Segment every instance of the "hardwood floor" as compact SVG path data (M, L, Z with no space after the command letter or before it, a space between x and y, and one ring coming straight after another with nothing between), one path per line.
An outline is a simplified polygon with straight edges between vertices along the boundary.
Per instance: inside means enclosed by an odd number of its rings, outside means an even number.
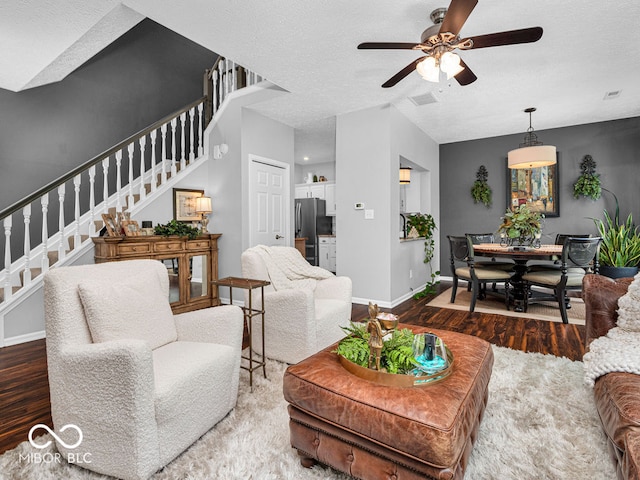
M480 337L494 344L528 352L537 352L566 357L573 360L581 360L584 353L585 327L574 325L489 314L475 313L430 307L426 305L434 295L417 301L410 299L392 309L382 309L399 315L400 322L460 332ZM45 343L45 339L0 349L0 454L27 439L29 429L38 422L52 426L50 410ZM367 305L353 305L352 319L358 320L367 318ZM440 284L439 292L447 288L449 284Z

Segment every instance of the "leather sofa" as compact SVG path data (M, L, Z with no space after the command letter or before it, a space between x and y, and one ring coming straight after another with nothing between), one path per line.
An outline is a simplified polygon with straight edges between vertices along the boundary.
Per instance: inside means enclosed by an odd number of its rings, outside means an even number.
M634 480L640 478L640 376L632 373L612 372L597 378L594 388L594 397L604 431L607 436L609 449L617 464L617 475L619 479ZM587 349L592 340L604 335L612 328L616 326L617 318L618 299L626 293L632 278L613 279L600 275L589 274L584 277L582 293L586 308L586 336L585 340Z

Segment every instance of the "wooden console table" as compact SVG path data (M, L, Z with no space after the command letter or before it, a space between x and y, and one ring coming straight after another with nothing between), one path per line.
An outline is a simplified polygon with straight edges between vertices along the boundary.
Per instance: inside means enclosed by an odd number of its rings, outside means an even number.
M174 313L180 313L219 305L218 288L210 281L218 279L218 250L217 241L221 234L203 234L192 240L185 237L144 236L92 237L95 247L95 263L140 259L155 259L163 262L168 271L170 284L169 300Z

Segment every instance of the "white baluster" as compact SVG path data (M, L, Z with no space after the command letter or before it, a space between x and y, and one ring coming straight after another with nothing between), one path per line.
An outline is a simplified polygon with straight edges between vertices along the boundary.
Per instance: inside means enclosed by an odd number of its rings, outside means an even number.
M109 161L109 157L102 160L103 182L103 211L107 211L109 193L108 192L109 188L108 187L108 179Z
M75 176L73 180L74 186L74 226L75 224L74 233L74 250L79 248L81 239L80 234L80 198L81 174Z
M23 248L24 256L24 268L23 272L22 285L26 286L31 283L31 278L30 257L31 253L30 230L31 204L23 207L24 231L24 250Z
M186 151L186 135L185 131L186 119L186 112L184 112L180 115L181 129L181 156L180 160L181 170L184 170L186 166L185 149Z
M189 159L190 163L195 160L195 153L194 140L195 138L194 125L195 107L189 110L190 124L190 152Z
M167 179L166 163L167 157L166 144L167 128L167 124L163 124L161 127L161 184L166 183Z
M230 84L229 65L230 61L226 58L224 61L225 66L224 69L225 75L224 79L225 89L225 98L230 93L230 89L229 82Z
M128 144L128 187L127 210L130 211L133 207L135 202L133 188L133 174L134 176L133 167L134 143Z
M150 132L151 146L151 192L155 192L157 188L157 184L158 180L157 181L156 152L157 129Z
M219 62L218 67L218 76L220 85L219 88L219 92L218 105L219 107L222 103L224 99L225 92L224 81L225 78L224 73L224 68L225 60L223 59Z
M65 236L64 229L65 231L64 208L64 203L66 186L63 184L58 187L59 218L58 226L60 238L58 244L58 262L62 261L66 255L64 242L65 240Z
M236 64L232 60L231 65L232 73L231 77L231 81L232 85L231 86L231 90L232 92L236 90L237 88L237 79Z
M201 102L198 106L198 157L201 157L203 154L203 142L204 130L203 105Z
M41 197L42 221L42 244L43 250L41 264L42 271L44 272L48 271L49 267L48 246L48 217L49 195L50 194L46 193Z
M214 116L217 111L218 107L218 77L219 77L217 69L216 70L212 72L212 80L213 86L212 91L213 99L213 107L212 116Z
M3 220L5 235L5 247L4 258L5 270L6 274L4 286L4 300L5 304L12 296L11 279L11 262L12 264L11 255L11 244L10 240L11 236L12 220L12 216L10 215Z
M96 168L94 164L88 169L89 181L89 190L90 194L89 203L89 226L88 231L90 236L94 236L96 232L95 219L95 182Z
M146 135L139 139L140 157L140 186L139 190L140 194L140 200L146 198L145 177L146 168L145 167L145 159L144 157L146 145Z
M123 154L121 149L115 153L116 163L116 212L122 212L122 202L121 204L122 192L121 194L122 187L121 174L122 176L121 167L121 163Z
M172 177L177 174L176 155L176 147L177 139L176 134L177 118L171 119L172 139L172 146L171 169L171 173Z

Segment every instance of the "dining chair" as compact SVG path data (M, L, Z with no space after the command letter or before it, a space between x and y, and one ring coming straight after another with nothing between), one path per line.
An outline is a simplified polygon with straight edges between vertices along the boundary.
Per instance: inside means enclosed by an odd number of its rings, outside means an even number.
M525 311L530 303L541 301L556 301L559 305L563 323L568 323L567 310L571 306L566 292L570 290L578 291L582 289L582 279L586 273L598 273L599 269L598 261L601 238L597 237L586 238L574 237L569 237L564 240L559 269L547 269L530 271L522 276L528 288L533 285L553 290L553 294L546 294L538 292L530 297L525 297Z
M447 236L450 244L450 252L451 270L453 278L453 282L451 298L451 303L455 302L459 278L460 279L470 282L472 295L470 306L470 312L474 311L477 298L484 299L486 294L486 283L504 283L505 287L504 294L506 307L509 309L509 280L511 276L510 272L497 268L493 269L488 267L476 268L474 259L473 244L471 240L468 236Z
M553 256L552 260L548 260L534 261L528 263L529 269L531 271L550 269L555 270L559 270L561 267L561 261L560 257ZM567 238L591 238L593 234L564 234L560 233L556 235L555 241L555 245L564 245L564 243Z

